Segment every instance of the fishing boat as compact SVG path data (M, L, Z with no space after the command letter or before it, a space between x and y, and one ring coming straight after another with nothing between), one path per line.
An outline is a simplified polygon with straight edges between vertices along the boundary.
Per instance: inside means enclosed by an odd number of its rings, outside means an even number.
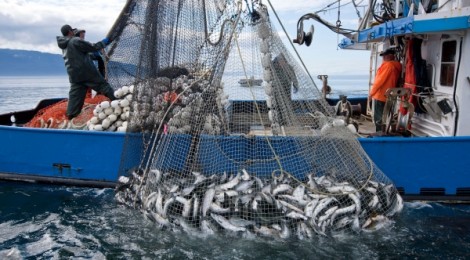
M343 49L359 49L371 52L371 67L370 84L372 84L380 57L379 52L391 46L402 48L401 63L406 64L410 61L409 44L420 47L423 62L419 68L427 73L430 84L425 90L416 82L406 84L390 95L391 104L384 131L378 134L371 130L370 113L370 103L367 97L346 99L352 105L351 118L358 126L359 142L373 161L394 183L405 199L460 201L470 201L470 175L467 171L470 165L468 153L470 146L470 105L466 104L470 94L469 64L470 37L469 32L470 2L451 0L428 6L417 5L408 6L406 1L396 1L397 5L390 6L389 10L395 10L392 18L373 23L375 1L371 1L371 6L357 31L344 33L348 37L340 43ZM129 133L29 128L23 126L41 109L60 101L56 99L42 100L34 109L7 113L0 116L0 140L4 147L0 151L0 178L6 180L16 180L103 187L114 187L118 178L140 163L142 159L139 155L122 157L122 150L131 146L143 149L142 135ZM262 111L267 102L231 99L229 109L231 123L236 122L236 115L250 107L259 106ZM303 33L303 22L311 18L320 19L317 15L307 14L299 20L296 43L309 43L312 33ZM240 126L240 131L247 134L256 132L256 125ZM240 136L223 137L227 145L234 142L243 142ZM326 97L326 101L333 107L344 100ZM182 163L172 163L172 156L164 157L173 167ZM181 135L182 142L188 144L188 136ZM220 160L221 168L231 163ZM407 66L405 76L410 74ZM399 40L406 43L399 46Z
M349 31L325 22L315 13L306 14L299 19L297 37L294 42L310 45L314 27L307 34L303 30L304 20L313 19L326 25L334 31L345 36L338 46L343 49L370 51L370 79L369 86L372 86L376 72L380 63L380 52L388 48L401 49L398 59L403 65L403 74L404 82L387 101L393 104L397 110L388 114L385 133L374 134L375 130L363 126L362 130L368 138L358 138L368 154L405 194L419 195L468 197L470 189L470 176L465 169L470 166L468 152L470 145L470 107L468 103L470 80L469 74L470 38L469 32L470 1L410 1L383 1L381 8L375 1L369 1L368 9L361 20L357 31ZM349 99L350 104L359 104L362 108L361 115L366 118L371 116L370 100L366 97ZM327 98L328 102L333 105L339 101Z

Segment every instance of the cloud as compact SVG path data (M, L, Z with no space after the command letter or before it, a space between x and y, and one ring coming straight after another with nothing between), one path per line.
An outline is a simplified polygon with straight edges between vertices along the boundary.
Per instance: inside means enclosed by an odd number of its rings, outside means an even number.
M109 1L105 0L81 1L64 0L60 1L45 0L41 1L35 0L31 1L21 0L0 0L0 22L1 26L0 35L0 48L23 49L55 53L59 53L60 51L55 42L56 35L60 35L60 27L64 24L69 24L73 26L87 29L87 38L91 41L98 41L104 38L125 4L125 0L119 0Z
M97 42L104 38L114 23L125 4L127 0L98 0L88 1L66 0L0 0L0 48L31 50L60 54L60 50L57 46L56 36L60 35L60 27L64 24L69 24L75 27L86 29L86 39L92 42ZM351 51L337 51L337 41L343 37L338 37L335 33L328 30L322 25L312 20L304 21L304 28L308 28L312 23L315 27L315 33L312 46L297 46L302 57L310 69L321 70L323 74L332 71L339 72L340 69L346 67L346 71L350 72L358 67L353 64L348 64L344 62ZM290 38L295 37L297 21L303 14L315 12L324 8L334 1L328 0L270 0L281 20ZM341 19L343 28L354 28L357 17L354 8L350 5L341 9ZM290 48L287 38L273 13L271 11L271 19L274 23L275 29L288 47ZM338 18L336 9L320 13L322 17L334 24ZM356 54L350 56L355 59L362 59L358 63L369 60L365 51L362 56ZM262 2L271 8L267 0Z
M290 12L292 11L302 13L313 12L320 9L324 7L332 2L331 0L287 0L289 1L283 0L270 0L271 4L272 4L276 11L285 12ZM269 3L266 1L264 1L264 4L270 7Z

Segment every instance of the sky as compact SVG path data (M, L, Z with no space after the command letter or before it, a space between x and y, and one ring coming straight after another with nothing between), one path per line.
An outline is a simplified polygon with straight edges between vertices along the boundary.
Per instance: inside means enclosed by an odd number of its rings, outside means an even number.
M88 1L66 0L0 0L0 48L28 50L59 54L61 50L57 47L56 36L60 35L60 27L64 24L69 24L73 26L86 29L86 40L96 42L104 38L125 5L126 0L98 0ZM369 68L369 51L343 50L336 46L344 37L335 33L316 21L309 20L304 22L305 32L312 24L315 28L312 44L308 47L304 45L294 45L312 76L321 74L334 75L367 75ZM270 0L277 13L291 40L296 36L297 22L302 15L315 12L321 10L330 5L329 10L319 13L322 17L334 25L338 19L338 3L334 0ZM343 28L353 29L357 28L358 16L349 0L338 1L344 6L340 9L340 20ZM272 19L276 21L275 26L278 30L286 45L290 45L287 37L273 14ZM267 1L263 0L264 5L270 6ZM291 53L295 54L290 46ZM361 0L356 0L359 4Z

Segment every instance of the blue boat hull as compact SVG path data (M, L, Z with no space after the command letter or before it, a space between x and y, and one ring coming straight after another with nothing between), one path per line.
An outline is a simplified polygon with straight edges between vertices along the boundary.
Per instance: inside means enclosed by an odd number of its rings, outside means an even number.
M460 197L470 196L470 174L468 170L470 166L470 159L469 155L470 143L470 137L431 137L415 138L393 137L379 137L375 138L363 138L359 139L362 146L367 153L374 162L395 184L403 194L413 195L434 196L439 196L448 195Z
M122 133L93 132L85 131L29 128L5 126L0 126L0 141L2 145L0 152L0 178L14 180L28 180L44 182L79 185L113 187L119 175L124 174L126 170L138 161L138 156L121 161L121 154L125 141L134 142L139 146L140 142L139 137L132 138L132 136L126 139L126 135ZM128 162L130 165L121 165Z
M113 187L119 176L126 174L129 169L139 165L140 155L126 153L126 158L121 158L124 144L139 148L142 142L140 135L126 135L122 133L116 133L47 129L40 129L4 126L0 126L0 137L3 147L0 151L0 178L12 180L24 180L64 184L92 186ZM470 196L470 159L467 152L470 148L470 137L413 138L393 137L376 137L374 138L359 138L361 145L375 163L395 184L403 195L423 199L437 198L442 199L469 200ZM202 149L212 154L201 154L199 160L207 172L214 173L238 168L226 154L236 150L233 146L241 147L247 142L247 138L241 136L219 137L205 136L201 144L209 147L217 142L217 147L225 148L224 157L214 149ZM174 170L184 167L184 159L187 155L183 153L176 155L170 152L168 156L159 159L163 168ZM179 151L189 150L190 137L182 135L170 146ZM277 151L292 151L289 142L278 142ZM264 169L254 168L249 170L261 175L272 172L269 165ZM259 158L263 153L251 154L247 153L247 158L238 158L239 162ZM305 172L309 171L308 167L300 162L293 165L286 165L286 169L303 167ZM263 146L264 138L254 138L258 149ZM203 157L218 161L216 167L213 162L204 162ZM276 145L276 136L270 140Z
M8 126L10 116L14 114L18 123L23 124L27 122L42 108L57 102L62 99L41 100L35 109L0 115L0 141L2 145L0 152L0 180L17 180L98 187L114 187L119 176L127 174L130 169L139 165L142 160L140 152L133 153L123 151L126 147L141 152L143 146L142 135L108 132L28 128ZM470 147L470 137L423 137L419 138L391 137L374 137L372 138L359 138L360 144L373 161L395 184L405 198L430 199L470 200L470 158L468 154ZM197 160L207 174L237 171L242 163L246 168L246 161L270 158L270 152L264 137L246 138L242 136L202 136L200 145L205 147ZM186 162L191 141L191 136L181 135L166 144L168 151L165 156L159 157L156 163L164 170L182 170ZM292 153L295 138L305 137L270 137L271 141L279 155ZM307 173L312 169L301 158L297 161L288 160L281 162L286 170L300 174ZM268 175L278 166L274 164L264 164L262 168L253 164L246 169L259 175ZM353 98L349 100L364 110L366 106L364 98ZM337 99L326 99L331 105L335 104ZM242 102L244 107L251 102ZM234 102L234 107L240 102Z

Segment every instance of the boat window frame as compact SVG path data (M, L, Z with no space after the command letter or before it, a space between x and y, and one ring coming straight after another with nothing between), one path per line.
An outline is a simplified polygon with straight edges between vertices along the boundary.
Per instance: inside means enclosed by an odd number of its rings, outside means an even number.
M450 88L454 87L456 79L456 70L459 52L459 48L458 39L453 37L449 37L441 40L440 48L439 71L439 85L443 87ZM454 52L449 52L448 43L453 43L455 44L454 48Z

